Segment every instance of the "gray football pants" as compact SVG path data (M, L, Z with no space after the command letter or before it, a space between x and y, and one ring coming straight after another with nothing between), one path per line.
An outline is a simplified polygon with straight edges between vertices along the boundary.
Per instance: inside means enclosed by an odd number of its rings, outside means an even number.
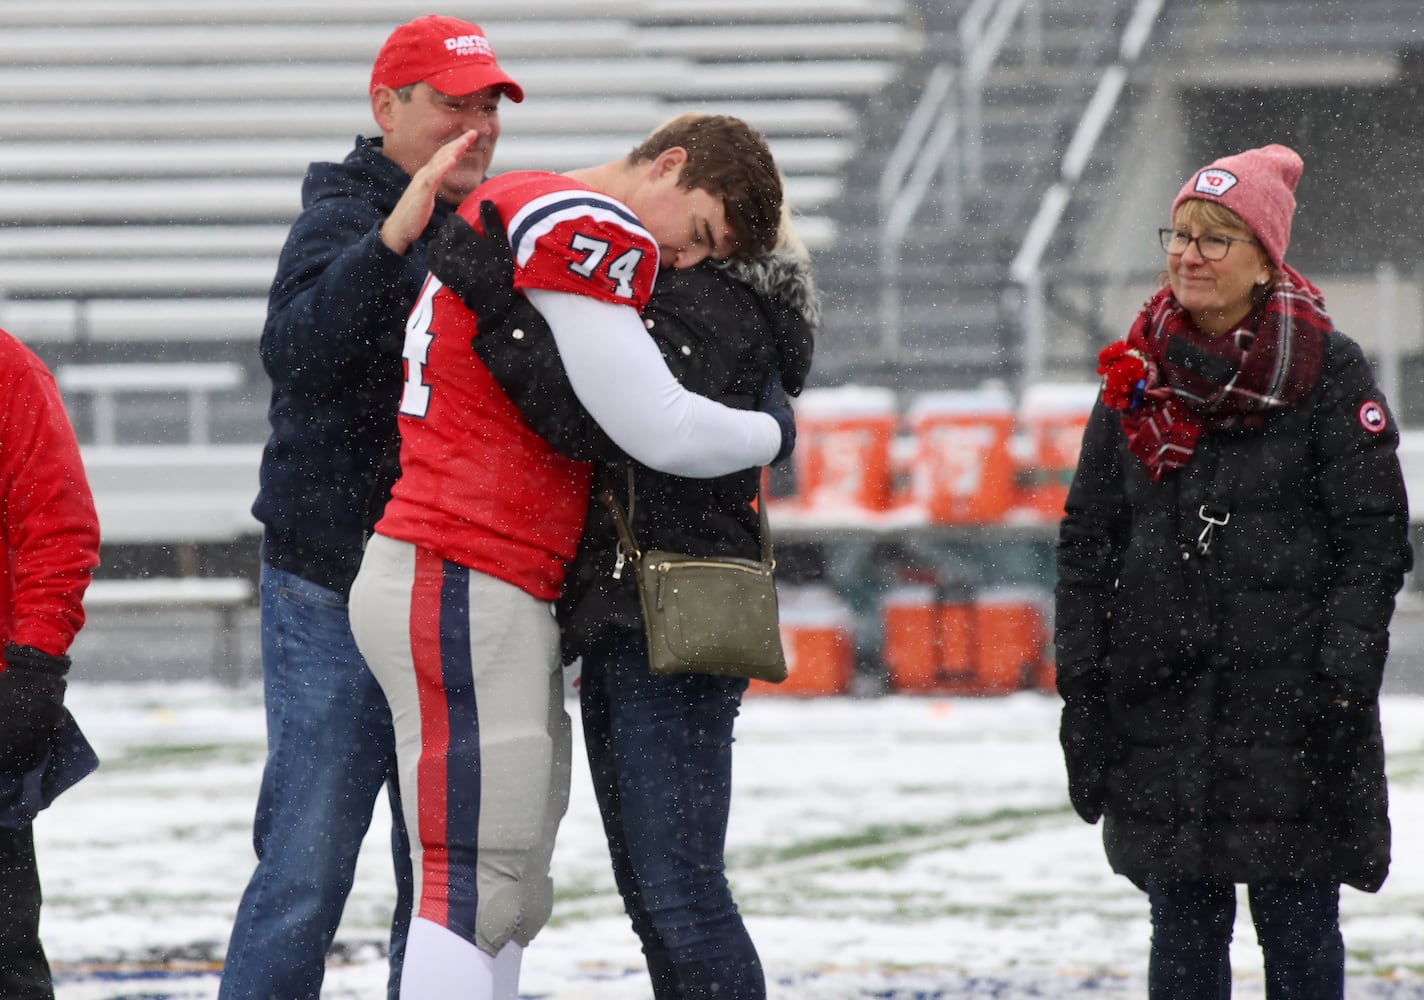
M499 579L453 564L426 550L376 534L368 544L350 599L351 624L358 646L390 703L395 731L401 793L411 844L417 915L446 927L493 956L511 939L526 946L550 917L553 894L549 870L556 831L569 803L570 723L564 707L557 627L548 604Z

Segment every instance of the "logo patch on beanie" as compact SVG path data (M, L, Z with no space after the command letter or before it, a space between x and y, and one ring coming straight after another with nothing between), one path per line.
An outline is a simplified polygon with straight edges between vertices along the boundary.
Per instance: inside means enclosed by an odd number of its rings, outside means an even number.
M1358 410L1358 418L1361 425L1366 431L1375 434L1382 432L1387 424L1387 417L1383 406L1376 401L1370 400L1363 403Z
M1238 178L1229 171L1219 168L1210 168L1200 172L1197 177L1195 185L1195 193L1217 196L1223 195L1238 183Z

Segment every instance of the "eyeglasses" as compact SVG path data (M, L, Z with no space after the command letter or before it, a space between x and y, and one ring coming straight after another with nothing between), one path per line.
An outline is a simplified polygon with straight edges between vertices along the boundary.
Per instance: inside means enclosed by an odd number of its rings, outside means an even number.
M1174 256L1183 254L1194 241L1202 258L1208 261L1220 261L1226 257L1234 243L1255 243L1255 239L1248 239L1216 235L1201 235L1193 238L1184 231L1179 229L1161 228L1159 232L1159 239L1163 250Z

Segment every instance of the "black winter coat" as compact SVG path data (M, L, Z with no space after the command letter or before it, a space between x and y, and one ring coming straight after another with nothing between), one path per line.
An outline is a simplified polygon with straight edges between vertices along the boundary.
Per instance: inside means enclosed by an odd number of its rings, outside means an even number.
M770 374L779 373L789 393L799 393L811 362L812 334L806 316L810 293L808 273L791 257L774 256L734 272L712 264L662 273L643 316L671 371L687 389L739 408L754 408ZM635 502L632 528L643 550L655 548L698 555L760 556L759 518L753 506L761 469L754 468L712 479L692 479L663 474L619 456L601 461L583 535L557 605L566 664L571 662L615 628L642 633L642 618L631 570L613 578L617 536L611 515L597 497L606 482L627 507L628 469L632 467Z
M1090 419L1060 531L1055 629L1060 690L1104 689L1105 724L1064 711L1064 741L1091 747L1102 765L1102 782L1093 792L1105 818L1104 843L1112 868L1140 885L1148 878L1222 878L1245 883L1271 878L1324 878L1375 891L1388 873L1390 832L1377 704L1395 596L1411 564L1406 497L1396 453L1398 433L1360 348L1343 334L1328 336L1319 384L1299 406L1274 414L1260 430L1205 432L1189 464L1154 484L1126 445L1118 417L1099 402ZM1208 516L1220 522L1204 539Z

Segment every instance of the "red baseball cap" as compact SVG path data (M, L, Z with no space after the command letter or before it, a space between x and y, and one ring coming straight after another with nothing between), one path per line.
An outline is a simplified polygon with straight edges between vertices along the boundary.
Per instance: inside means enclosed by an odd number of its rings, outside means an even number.
M523 101L523 90L497 64L494 52L481 28L475 24L453 17L427 14L398 27L387 38L375 60L370 81L371 93L381 86L395 89L422 81L444 94L461 96L497 85L515 102Z

